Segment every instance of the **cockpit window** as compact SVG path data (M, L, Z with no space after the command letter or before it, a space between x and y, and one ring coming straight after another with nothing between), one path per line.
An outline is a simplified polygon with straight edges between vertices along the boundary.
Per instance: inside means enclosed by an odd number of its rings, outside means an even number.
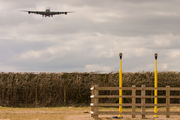
M50 12L49 8L48 10L47 8L46 12Z

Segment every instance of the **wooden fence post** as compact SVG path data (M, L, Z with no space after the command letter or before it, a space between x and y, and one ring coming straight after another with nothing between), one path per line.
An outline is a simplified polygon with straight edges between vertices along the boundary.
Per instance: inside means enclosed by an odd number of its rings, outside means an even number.
M170 86L166 86L166 118L170 118L170 114L169 116L170 112L170 105L169 107L170 103Z
M141 93L141 106L142 104L141 109L142 119L145 119L145 85L142 85L141 88L142 88Z
M135 107L137 106L133 106L136 104L136 96L135 98L136 94L136 86L134 85L132 85L132 115L133 113L132 118L135 118Z
M95 88L94 90L95 86L93 84L91 87L91 117L95 118L94 117L94 100L95 92Z
M94 93L95 93L94 96L94 116L95 120L98 120L98 100L99 102L98 97L99 94L98 85L95 85L95 86L94 90L95 88Z

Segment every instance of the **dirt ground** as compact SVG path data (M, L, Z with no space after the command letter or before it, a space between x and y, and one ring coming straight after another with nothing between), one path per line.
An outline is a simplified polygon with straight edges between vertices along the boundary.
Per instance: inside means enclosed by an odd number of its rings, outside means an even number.
M93 120L90 116L90 107L82 107L78 108L66 107L48 108L14 108L4 107L0 107L0 120Z
M48 108L16 108L0 107L0 120L93 120L95 119L91 118L90 111L90 107L66 107ZM100 120L111 120L109 119L115 120L117 119L113 119L112 118L112 117L117 115L108 115L104 116L100 115L98 116L102 119ZM171 118L166 119L168 120L180 120L180 114L179 116L175 115L177 116L171 116ZM123 118L124 120L128 120L132 119L131 116L132 115L127 115L123 116ZM157 120L164 120L166 116L164 115L161 116L157 116L160 117L155 119ZM154 119L153 116L147 116L145 117L149 120L153 120ZM132 120L137 120L141 119L141 118L140 114L139 116ZM104 110L114 110L114 108L107 108ZM174 108L173 110L177 110L180 111L179 107L178 109ZM128 111L132 109L126 109Z

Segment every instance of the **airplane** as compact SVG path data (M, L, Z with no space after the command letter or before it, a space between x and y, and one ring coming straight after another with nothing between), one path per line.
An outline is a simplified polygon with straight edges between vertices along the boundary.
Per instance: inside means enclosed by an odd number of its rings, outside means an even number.
M72 11L70 12L71 11L67 12L60 12L50 11L50 8L46 8L46 10L44 11L27 11L21 10L24 12L28 12L29 14L33 13L34 14L38 14L42 15L43 18L44 16L47 17L48 16L49 17L53 17L53 15L59 15L63 14L67 15L67 13L74 13Z

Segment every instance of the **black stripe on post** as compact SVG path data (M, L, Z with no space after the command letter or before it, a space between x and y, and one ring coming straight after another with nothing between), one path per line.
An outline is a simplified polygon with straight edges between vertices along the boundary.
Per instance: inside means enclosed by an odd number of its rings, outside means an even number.
M156 60L157 58L158 54L156 53L154 54L155 58Z
M122 58L122 53L119 53L119 56L121 60Z

